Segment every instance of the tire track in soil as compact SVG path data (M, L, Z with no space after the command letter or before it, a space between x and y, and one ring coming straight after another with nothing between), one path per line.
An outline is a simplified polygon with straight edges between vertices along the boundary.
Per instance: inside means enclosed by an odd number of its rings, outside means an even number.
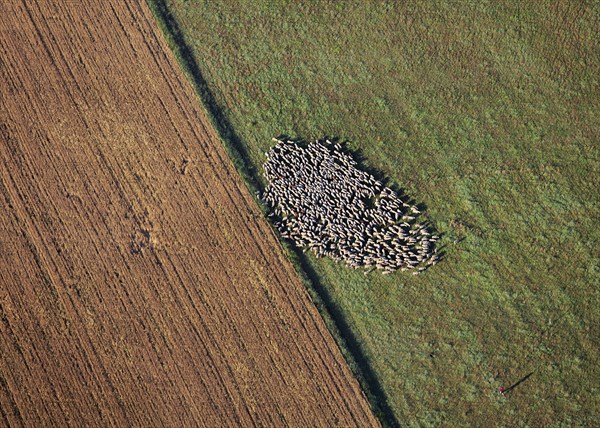
M368 426L379 425L358 385L274 235L232 165L191 88L176 63L144 2L90 2L5 2L0 5L0 138L0 424L20 426L62 425L277 426Z

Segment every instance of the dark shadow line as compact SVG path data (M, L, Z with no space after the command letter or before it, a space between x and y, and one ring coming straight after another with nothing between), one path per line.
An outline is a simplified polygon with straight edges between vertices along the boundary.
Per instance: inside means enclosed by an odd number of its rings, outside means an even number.
M502 391L505 393L505 394L511 391L519 385L524 382L531 376L534 374L534 371L531 372L516 382L512 385Z
M219 136L224 140L229 147L235 165L243 174L255 191L262 191L262 185L256 178L258 174L256 168L252 165L247 147L239 137L223 113L199 68L198 64L191 49L185 40L184 36L177 22L169 10L165 0L146 0L155 6L152 10L158 15L159 20L163 23L175 46L172 46L177 56L195 87L210 116Z
M218 105L200 70L192 52L185 39L177 22L170 12L165 0L148 0L152 9L162 23L175 45L176 55L197 89L200 97L212 118L218 134L229 147L235 165L247 180L254 191L262 191L263 187L260 182L256 168L252 165L247 148L236 133ZM293 249L301 269L309 280L313 289L323 304L325 311L333 321L337 330L342 335L338 339L342 341L342 346L348 350L359 372L354 374L363 380L362 385L373 410L384 426L395 427L400 426L390 406L385 392L377 376L370 365L362 346L346 321L342 312L318 277L305 255L299 249Z
M310 264L306 255L298 248L291 249L299 262L301 268L310 281L313 289L317 294L326 311L334 322L336 329L340 332L341 338L345 347L350 353L359 370L359 374L363 379L365 391L370 402L374 412L379 418L383 425L389 427L401 427L395 416L388 402L386 394L377 376L373 370L366 356L362 346L348 324L339 306L334 302L328 289L321 282L317 274Z

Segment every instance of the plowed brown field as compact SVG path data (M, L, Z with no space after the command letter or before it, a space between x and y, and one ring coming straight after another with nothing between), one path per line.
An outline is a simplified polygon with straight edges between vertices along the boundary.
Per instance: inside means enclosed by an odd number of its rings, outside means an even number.
M29 426L97 425L314 426L378 424L340 352L274 236L233 167L144 2L101 1L69 2L0 1L0 425Z

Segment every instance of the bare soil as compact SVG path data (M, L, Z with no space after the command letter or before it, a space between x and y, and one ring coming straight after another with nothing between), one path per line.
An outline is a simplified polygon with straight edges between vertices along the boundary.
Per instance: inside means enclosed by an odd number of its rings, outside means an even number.
M92 1L82 2L0 2L0 425L21 426L105 425L166 426L285 426L378 425L363 394L273 233L225 153L191 87L179 69L144 1Z

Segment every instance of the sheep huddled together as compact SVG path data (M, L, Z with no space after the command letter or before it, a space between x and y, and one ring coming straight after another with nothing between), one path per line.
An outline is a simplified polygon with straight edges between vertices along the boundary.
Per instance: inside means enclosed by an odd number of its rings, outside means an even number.
M318 257L328 256L353 268L381 269L384 274L415 268L415 275L439 261L435 246L438 237L432 234L427 225L417 223L416 218L420 213L419 208L404 201L391 189L385 186L370 174L357 168L357 162L336 143L324 139L308 143L274 139L277 143L266 155L267 159L263 166L268 185L260 197L271 211L270 216L282 237L291 240L299 247L312 250Z

